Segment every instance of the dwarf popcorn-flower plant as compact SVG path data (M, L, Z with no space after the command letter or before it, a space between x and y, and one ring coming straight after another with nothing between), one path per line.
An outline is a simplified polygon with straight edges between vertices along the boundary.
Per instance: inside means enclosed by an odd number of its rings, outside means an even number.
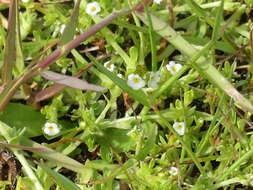
M177 63L174 61L169 61L169 64L166 65L166 67L171 74L173 75L177 73L182 67L182 65L178 63Z
M45 123L43 131L44 133L50 136L54 136L60 132L60 129L56 123L52 123L46 122L48 123Z
M184 135L186 130L185 123L183 122L175 122L173 125L174 130L181 136L183 136Z
M90 2L92 3L88 3L86 7L86 13L89 15L93 16L97 15L97 12L98 14L101 10L100 4L97 2Z
M128 79L127 84L132 88L135 90L137 90L143 88L145 86L145 82L139 75L135 74L130 74L128 77Z

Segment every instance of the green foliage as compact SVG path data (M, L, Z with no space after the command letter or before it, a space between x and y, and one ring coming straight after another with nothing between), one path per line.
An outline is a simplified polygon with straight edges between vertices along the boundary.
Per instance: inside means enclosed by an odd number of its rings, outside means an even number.
M5 146L11 150L22 166L22 175L17 177L17 181L13 188L18 190L25 189L47 190L60 189L105 190L123 189L140 190L176 190L189 189L194 190L211 189L249 189L253 187L252 178L253 174L252 165L253 146L252 119L252 51L252 0L239 1L183 0L163 0L159 5L152 1L136 11L120 11L126 8L133 8L140 0L97 0L102 10L96 15L89 15L86 11L86 6L93 1L41 1L30 0L29 2L12 1L12 17L8 20L8 4L0 4L0 62L1 70L0 109L4 108L0 114L0 146ZM46 67L33 68L51 58L46 69L66 75L77 75L80 79L106 88L98 92L77 90L63 85L60 92L54 89L56 95L36 103L33 100L36 95L49 87L54 87L52 81L48 81L39 76L34 77ZM146 86L135 91L129 84L128 77L132 74L139 74ZM45 133L46 123L54 124L60 129L57 134L52 135ZM156 86L149 86L151 77L157 70ZM180 70L170 67L171 61L183 65ZM0 189L6 189L10 182L1 180ZM83 42L79 35L91 36ZM94 27L105 26L96 33ZM55 57L55 48L60 53L59 57ZM8 21L10 26L7 32Z

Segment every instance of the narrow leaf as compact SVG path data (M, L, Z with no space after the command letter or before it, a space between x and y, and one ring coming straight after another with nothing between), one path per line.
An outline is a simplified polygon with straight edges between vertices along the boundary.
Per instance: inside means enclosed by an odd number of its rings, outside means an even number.
M59 187L63 190L79 190L81 189L70 180L64 176L51 169L44 164L42 164L40 163L39 165L49 176L53 178L57 185L59 185Z
M18 1L16 0L12 0L11 3L9 10L8 27L7 34L7 38L5 47L4 52L4 61L2 71L2 79L4 84L9 83L12 79L12 71L17 60L17 53L20 49L20 47L17 47L19 40L18 35L19 37L18 14Z
M50 71L43 71L45 72L40 72L40 75L49 80L50 80L59 84L62 84L68 86L72 88L81 89L79 90L84 90L101 91L105 89L106 88L98 86L93 84L89 84L89 83L83 80L77 79L79 78L64 75L60 74Z
M222 0L220 4L220 6L218 10L217 9L217 13L215 23L213 30L212 37L213 41L215 39L217 40L219 35L219 31L220 29L223 16L224 0Z
M36 95L34 99L34 103L37 103L44 100L56 95L62 91L66 86L62 84L55 84L53 85L48 87L36 94ZM86 66L73 76L75 77L79 77L93 65L91 64L90 64Z
M71 16L70 19L69 23L67 24L63 32L63 34L59 44L61 46L67 43L73 39L74 38L75 30L76 32L76 27L78 23L78 19L79 13L80 4L81 0L77 0L76 2Z

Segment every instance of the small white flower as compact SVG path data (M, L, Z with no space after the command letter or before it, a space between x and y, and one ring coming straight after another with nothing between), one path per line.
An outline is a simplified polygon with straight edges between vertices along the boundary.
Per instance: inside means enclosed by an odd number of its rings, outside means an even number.
M154 3L159 4L164 0L153 0Z
M178 134L182 136L182 134L183 136L186 130L185 123L183 122L175 122L173 125L173 127Z
M168 70L168 72L169 70L172 75L173 75L177 73L182 67L182 65L178 63L177 63L174 61L169 61L169 65L168 63L166 66Z
M64 30L66 26L67 25L63 24L60 26L60 33L63 34Z
M118 77L123 79L123 75L120 73L116 75L118 76Z
M31 0L22 0L23 3L27 3Z
M108 61L104 63L104 65L109 71L113 72L114 68L115 70L115 65L111 63L109 62L111 61Z
M92 3L88 3L86 7L86 13L89 15L93 16L97 15L97 12L98 14L101 10L100 4L97 2L90 2Z
M139 75L135 74L130 74L128 77L128 79L127 84L132 88L135 90L141 89L141 88L145 86L145 82Z
M159 86L157 84L160 80L160 72L158 71L156 72L151 72L150 75L148 83L148 87L152 88L156 88Z
M170 174L175 176L178 175L178 168L173 166L169 168L169 172Z
M59 133L60 132L60 128L58 127L56 123L52 123L46 122L48 123L45 123L43 131L44 131L44 133L50 136L53 136Z

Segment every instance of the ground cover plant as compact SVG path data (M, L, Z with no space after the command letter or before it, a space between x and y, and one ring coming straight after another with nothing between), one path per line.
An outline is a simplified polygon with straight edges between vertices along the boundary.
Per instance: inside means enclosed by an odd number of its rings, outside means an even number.
M1 72L0 105L0 189L34 189L38 190L67 189L123 190L130 189L134 190L219 189L251 189L253 185L252 154L252 116L253 112L252 99L252 63L253 57L252 0L239 1L221 0L99 0L95 1L81 0L39 0L0 0L0 54Z

